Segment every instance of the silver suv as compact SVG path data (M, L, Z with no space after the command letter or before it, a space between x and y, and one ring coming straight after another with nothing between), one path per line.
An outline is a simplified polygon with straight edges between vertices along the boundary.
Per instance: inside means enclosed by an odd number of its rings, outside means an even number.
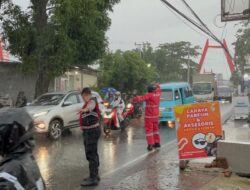
M28 106L26 108L29 114L33 117L37 132L40 133L47 133L50 138L54 139L58 139L62 134L63 130L71 128L78 127L79 125L79 112L83 105L83 99L78 91L71 91L69 92L58 92L48 93L44 94L39 97L32 103ZM93 91L93 95L97 100L102 105L102 100L99 94Z

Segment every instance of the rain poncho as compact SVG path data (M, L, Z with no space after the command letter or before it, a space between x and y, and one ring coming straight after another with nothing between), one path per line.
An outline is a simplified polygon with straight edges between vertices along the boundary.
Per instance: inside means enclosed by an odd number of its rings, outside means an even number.
M44 190L45 188L40 172L32 153L32 150L34 146L33 141L32 133L34 129L34 126L31 118L23 108L19 108L15 109L7 108L9 109L0 109L0 154L3 158L0 162L0 190Z

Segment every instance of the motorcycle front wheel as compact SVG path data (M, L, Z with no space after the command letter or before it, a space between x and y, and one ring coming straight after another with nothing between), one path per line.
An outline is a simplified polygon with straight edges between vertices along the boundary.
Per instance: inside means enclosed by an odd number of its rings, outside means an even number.
M103 126L103 131L106 136L110 135L111 131L111 130L110 126L106 125Z

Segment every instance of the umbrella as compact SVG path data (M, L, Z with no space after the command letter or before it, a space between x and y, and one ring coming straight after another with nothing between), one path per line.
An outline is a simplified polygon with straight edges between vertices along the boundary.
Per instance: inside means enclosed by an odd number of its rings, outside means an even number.
M27 129L32 121L32 119L28 113L26 112L25 108L4 108L0 109L0 125L3 124L13 124L15 122L19 123L21 125Z
M106 87L102 89L101 88L101 92L105 94L110 93L115 93L117 90L115 88L111 87Z

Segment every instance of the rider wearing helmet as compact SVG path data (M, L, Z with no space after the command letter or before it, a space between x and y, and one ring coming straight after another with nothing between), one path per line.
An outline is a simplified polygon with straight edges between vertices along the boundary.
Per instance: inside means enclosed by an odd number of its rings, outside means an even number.
M122 115L123 112L125 108L125 104L121 96L121 94L118 90L116 93L115 91L115 97L112 103L111 102L112 107L116 107L117 109L117 115L120 122L122 122L124 119Z
M34 146L33 141L33 133L34 127L33 122L31 118L23 108L18 108L14 109L8 108L6 109L4 108L0 110L0 154L3 158L0 163L0 190L26 190L30 189L39 190L44 190L45 188L39 169L32 154L32 150Z
M145 116L145 123L146 137L148 145L147 149L150 151L154 149L152 148L160 148L160 138L158 125L159 123L159 112L160 98L161 94L160 85L156 84L158 85L149 85L147 89L148 93L142 96L137 96L132 99L134 103L146 101Z

